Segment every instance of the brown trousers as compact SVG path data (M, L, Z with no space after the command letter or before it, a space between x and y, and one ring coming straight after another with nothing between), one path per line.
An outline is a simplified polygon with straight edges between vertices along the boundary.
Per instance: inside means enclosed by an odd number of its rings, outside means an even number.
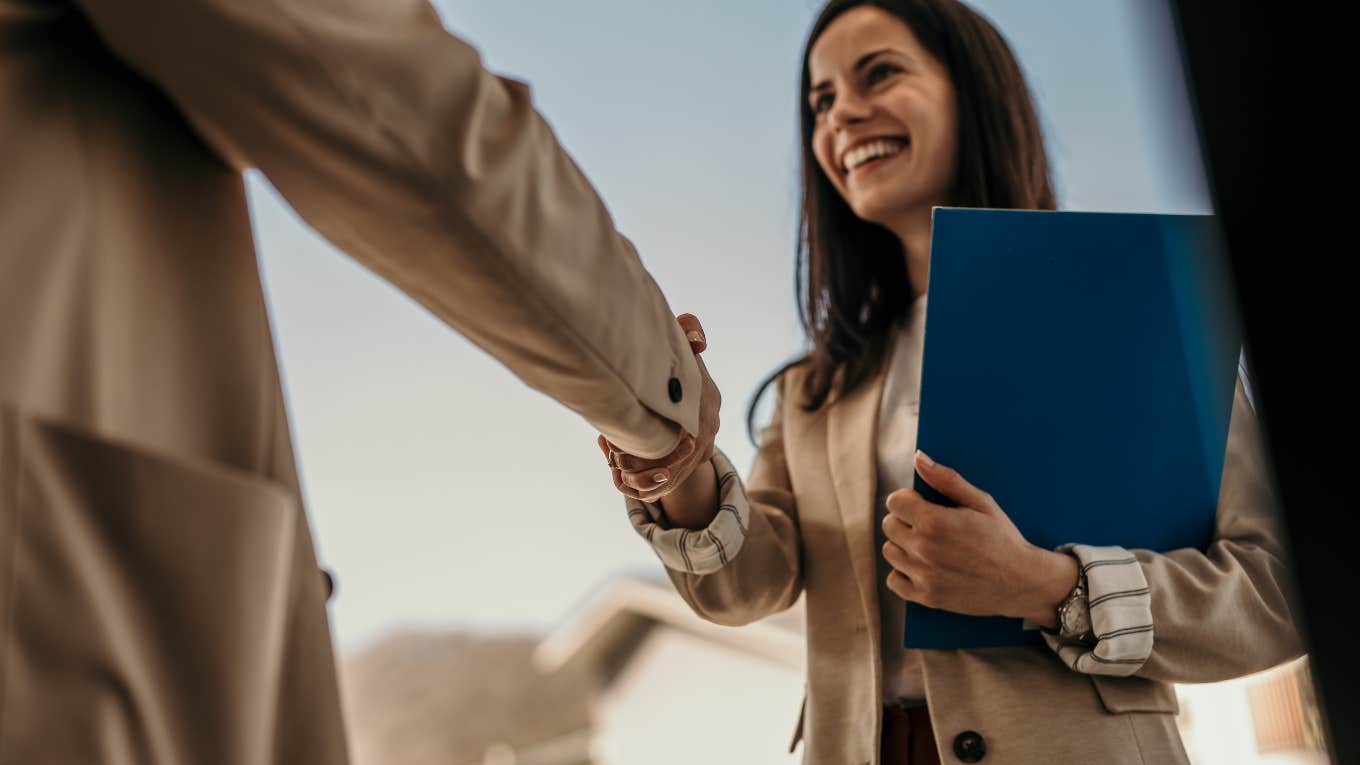
M884 711L880 758L882 765L940 765L941 761L936 746L927 707L921 706L906 708L894 704L885 706Z

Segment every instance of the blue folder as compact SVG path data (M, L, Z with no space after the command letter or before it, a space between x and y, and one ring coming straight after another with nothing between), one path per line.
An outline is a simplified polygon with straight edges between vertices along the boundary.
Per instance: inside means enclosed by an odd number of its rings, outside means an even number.
M934 213L918 436L918 447L992 495L1029 541L1047 549L1070 542L1149 549L1206 548L1212 535L1241 345L1240 329L1215 219L1209 216L991 210L937 208ZM1024 631L1020 619L966 616L907 603L904 645L910 648L974 648L1042 642L1037 630ZM954 506L916 476L915 488L931 501Z

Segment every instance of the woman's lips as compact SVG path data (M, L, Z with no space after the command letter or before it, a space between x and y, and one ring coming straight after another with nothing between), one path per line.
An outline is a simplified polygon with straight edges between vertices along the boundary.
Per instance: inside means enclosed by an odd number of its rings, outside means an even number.
M846 178L859 178L871 173L883 166L900 157L906 153L905 147L900 151L893 154L877 157L866 161L850 169L846 174Z
M847 174L876 161L898 155L910 145L910 140L905 137L880 137L861 141L843 152L841 156L841 163L842 171Z

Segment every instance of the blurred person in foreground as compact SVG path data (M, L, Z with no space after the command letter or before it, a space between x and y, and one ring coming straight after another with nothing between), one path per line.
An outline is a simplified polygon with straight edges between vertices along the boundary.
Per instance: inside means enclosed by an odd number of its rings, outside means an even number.
M932 206L1053 209L1055 202L1039 124L1025 79L1006 42L987 20L956 0L836 0L825 7L809 35L802 74L803 213L797 284L811 352L771 376L778 394L772 421L761 434L755 465L744 483L720 451L686 480L670 477L667 468L600 439L635 526L654 548L681 596L704 618L727 626L745 624L790 607L805 593L808 631L808 687L800 729L809 763L1097 763L1121 765L1188 762L1177 728L1174 683L1213 682L1263 670L1303 652L1286 595L1286 571L1257 421L1239 379L1232 414L1214 538L1206 552L1186 548L1165 553L1075 544L1048 551L1026 542L993 496L915 449ZM904 600L965 614L1016 617L1045 632L1042 645L976 650L904 650ZM936 506L911 489L913 472L961 507ZM1101 497L1091 496L1090 512L1101 512ZM705 396L718 396L705 371ZM691 317L686 330L703 332Z
M532 387L566 404L631 452L662 458L681 476L694 464L701 381L693 355L666 302L596 195L534 109L526 85L489 75L473 48L449 35L426 0L0 0L0 592L0 763L344 763L347 755L326 606L328 587L318 569L300 493L241 172L259 169L309 225L496 358Z

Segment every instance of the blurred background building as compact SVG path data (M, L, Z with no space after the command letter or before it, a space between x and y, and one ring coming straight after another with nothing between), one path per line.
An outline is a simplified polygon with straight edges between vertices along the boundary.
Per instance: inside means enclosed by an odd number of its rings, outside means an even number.
M801 641L796 613L736 631L697 621L659 580L660 565L631 529L586 424L524 386L404 297L336 252L303 225L263 178L250 176L251 203L304 483L321 559L338 581L332 609L358 763L471 763L476 764L705 762L702 746L745 721L742 763L796 762L786 751L802 698ZM681 4L614 0L435 0L447 26L475 43L491 68L531 82L536 103L597 188L678 311L698 314L711 342L705 361L725 395L719 446L741 467L755 454L742 425L749 395L763 375L801 350L792 275L797 203L797 80L804 37L821 3L810 0L690 0ZM1210 207L1169 15L1161 2L1135 0L974 0L1010 40L1032 83L1064 209L1205 213ZM1181 687L1181 723L1195 763L1318 763L1316 714L1304 663L1228 683ZM636 747L643 737L666 743L642 758Z

